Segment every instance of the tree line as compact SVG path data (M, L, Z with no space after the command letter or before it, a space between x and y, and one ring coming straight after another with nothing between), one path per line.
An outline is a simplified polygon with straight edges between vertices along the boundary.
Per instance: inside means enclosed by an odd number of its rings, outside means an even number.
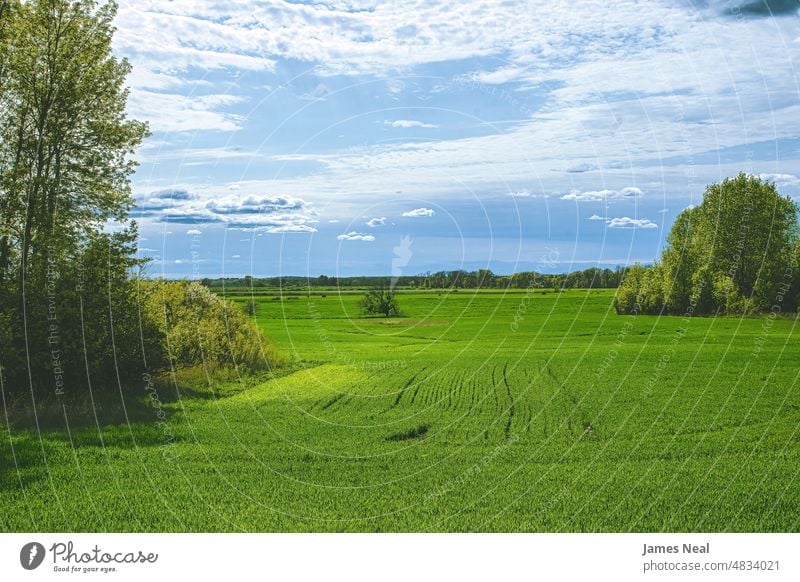
M497 275L488 269L472 271L460 270L444 271L397 277L377 276L331 277L324 275L313 277L287 276L283 277L255 277L251 276L218 278L202 278L201 284L212 289L233 288L261 288L266 287L287 289L301 289L311 287L330 287L353 288L378 287L392 283L394 287L418 289L523 289L539 287L548 289L569 288L614 288L618 287L624 275L624 268L620 267L613 269L595 267L563 274L546 274L533 271L516 273L511 275Z

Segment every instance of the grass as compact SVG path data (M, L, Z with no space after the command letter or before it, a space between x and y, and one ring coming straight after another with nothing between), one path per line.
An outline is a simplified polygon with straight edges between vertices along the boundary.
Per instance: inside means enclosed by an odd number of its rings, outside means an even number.
M158 423L158 410L150 405L151 420L72 427L72 431L9 429L0 455L0 526L6 531L797 531L800 524L800 350L797 319L617 316L611 307L612 292L604 290L426 293L405 292L398 298L407 318L367 319L358 314L359 294L326 291L280 299L274 292L257 295L257 322L282 351L301 363L292 374L242 385L233 380L175 398L166 394L158 401L167 421ZM234 297L244 305L249 293Z

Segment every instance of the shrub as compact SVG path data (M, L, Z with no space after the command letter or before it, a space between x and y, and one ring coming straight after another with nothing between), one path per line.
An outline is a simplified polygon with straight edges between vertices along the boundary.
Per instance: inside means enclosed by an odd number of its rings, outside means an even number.
M255 325L239 308L217 296L201 285L189 281L171 282L159 280L142 282L142 298L143 310L147 318L157 326L164 339L166 363L176 368L200 366L209 371L227 367L242 367L252 371L269 369L279 363L280 358Z
M145 353L157 356L160 350L158 330L140 317L137 300L137 281L129 273L138 263L131 256L136 234L135 228L112 234L92 233L81 247L72 252L54 250L47 256L46 267L35 270L26 281L24 311L19 309L20 301L16 298L4 303L0 323L0 365L6 369L5 386L12 393L35 393L39 396L62 396L68 400L85 397L90 392L113 392L140 384L137 379L145 367Z

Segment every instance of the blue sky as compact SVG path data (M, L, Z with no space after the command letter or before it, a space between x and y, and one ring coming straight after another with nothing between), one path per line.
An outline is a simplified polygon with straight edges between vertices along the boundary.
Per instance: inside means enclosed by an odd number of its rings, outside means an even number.
M499 274L532 269L554 272L656 259L677 213L701 199L705 185L744 170L774 180L782 192L800 200L800 117L799 88L800 22L795 1L763 1L533 2L330 1L325 3L122 0L114 51L131 61L129 115L149 122L152 134L137 154L140 166L133 180L141 255L153 258L149 274L169 276L389 274L403 236L411 240L402 273L415 274L430 270L490 268Z

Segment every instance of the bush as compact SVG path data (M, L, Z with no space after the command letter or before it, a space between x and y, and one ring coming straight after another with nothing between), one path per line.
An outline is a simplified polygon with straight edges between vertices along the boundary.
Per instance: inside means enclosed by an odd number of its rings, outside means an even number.
M146 320L140 319L137 298L137 281L129 273L138 263L131 256L136 234L135 228L111 234L93 232L84 244L73 252L51 252L26 281L24 312L20 307L20 299L8 301L0 318L0 364L7 370L3 381L8 392L64 397L68 400L85 397L89 392L116 392L132 383L137 387L140 374L145 368L146 354L157 354L160 350L158 330Z
M279 363L280 358L255 325L238 307L217 296L200 284L186 281L172 282L157 280L141 282L142 300L144 314L159 330L164 340L166 363L174 368L201 366L209 372L228 367L243 367L250 371L269 369Z

